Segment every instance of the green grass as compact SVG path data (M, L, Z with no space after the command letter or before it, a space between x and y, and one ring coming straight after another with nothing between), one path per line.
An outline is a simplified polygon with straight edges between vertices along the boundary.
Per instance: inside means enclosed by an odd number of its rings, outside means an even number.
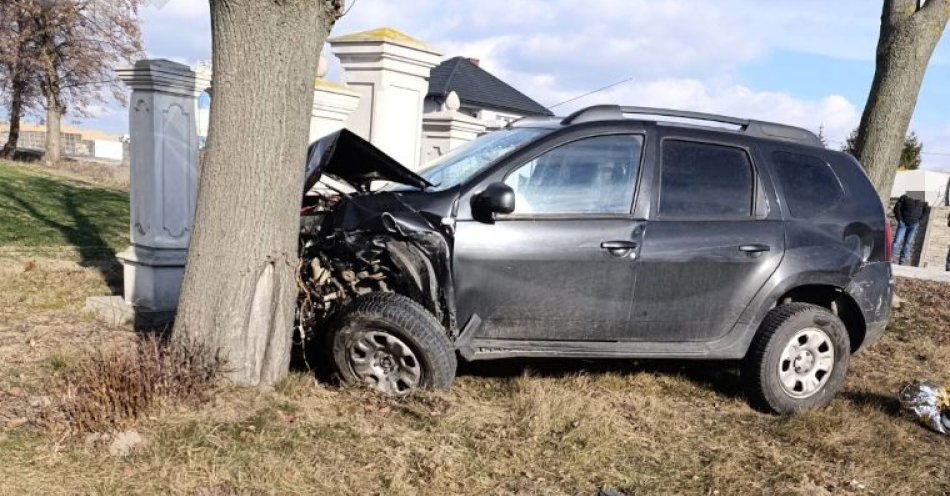
M12 162L0 161L0 247L39 247L62 246L75 248L85 260L110 256L128 245L129 196L125 191L94 186L83 182L49 174L28 166L23 166Z

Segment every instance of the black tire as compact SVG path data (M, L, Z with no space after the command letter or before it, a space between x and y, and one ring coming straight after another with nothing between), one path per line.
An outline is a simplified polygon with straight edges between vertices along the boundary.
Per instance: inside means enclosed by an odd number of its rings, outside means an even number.
M393 394L407 394L416 389L442 389L450 387L454 379L457 365L454 349L443 328L435 317L421 305L405 296L394 293L373 292L357 298L342 310L329 326L327 337L330 364L340 381L346 385L367 383L376 389ZM402 381L396 376L410 376L409 370L418 370L417 381ZM380 347L365 351L361 349L367 345ZM416 366L405 363L409 358ZM405 354L403 344L411 353ZM387 370L384 365L391 366L394 370ZM367 354L365 360L360 354Z
M774 308L765 317L742 364L742 377L751 403L760 409L780 414L785 414L823 407L829 403L843 383L850 358L850 342L847 330L839 318L824 307L805 303L789 303ZM830 363L830 371L821 371ZM833 354L833 358L828 355L829 346ZM789 354L782 358L788 346ZM790 343L797 336L796 343ZM794 383L790 387L784 383Z

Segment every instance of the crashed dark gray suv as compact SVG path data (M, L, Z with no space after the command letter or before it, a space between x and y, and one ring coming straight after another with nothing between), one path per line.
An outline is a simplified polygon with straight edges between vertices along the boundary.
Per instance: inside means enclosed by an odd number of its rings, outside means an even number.
M777 413L824 406L841 386L852 354L873 343L886 327L893 290L887 225L881 202L861 167L850 155L824 148L813 132L785 125L667 109L595 105L564 118L525 119L479 138L415 174L346 129L317 141L310 147L302 218L299 325L324 351L337 376L346 383L367 383L383 391L402 395L418 388L451 386L458 356L471 361L511 357L737 359L752 402Z

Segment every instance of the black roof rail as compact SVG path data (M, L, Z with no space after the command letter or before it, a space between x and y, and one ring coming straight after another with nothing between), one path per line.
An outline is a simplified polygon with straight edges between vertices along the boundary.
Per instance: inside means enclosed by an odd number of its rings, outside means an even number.
M507 128L526 127L530 127L533 125L544 124L549 125L558 123L561 119L553 116L525 116L507 123L505 127Z
M715 122L737 126L737 132L750 136L763 138L784 140L813 146L824 147L820 139L812 132L803 128L765 121L761 121L708 113L660 108L611 105L595 105L577 111L564 118L561 122L565 125L585 122L623 119L628 114L634 114L678 118L699 121Z
M605 104L586 107L578 110L564 118L561 122L565 125L584 122L610 120L618 120L624 118L623 111L619 105L612 105Z

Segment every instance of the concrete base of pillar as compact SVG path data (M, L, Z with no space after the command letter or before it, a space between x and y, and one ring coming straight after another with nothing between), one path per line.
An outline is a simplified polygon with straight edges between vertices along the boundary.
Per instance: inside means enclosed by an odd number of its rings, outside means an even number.
M117 255L124 265L124 301L138 311L149 312L172 312L176 309L184 272L187 250L183 249L165 249L134 245Z
M98 296L86 298L85 311L95 314L97 319L111 325L119 326L126 325L132 325L137 328L152 328L163 327L171 324L175 315L174 311L152 311L145 309L137 309L130 305L120 296Z
M85 310L94 314L99 320L111 325L125 325L133 323L135 315L134 310L131 305L126 304L122 297L118 296L97 296L86 298Z

